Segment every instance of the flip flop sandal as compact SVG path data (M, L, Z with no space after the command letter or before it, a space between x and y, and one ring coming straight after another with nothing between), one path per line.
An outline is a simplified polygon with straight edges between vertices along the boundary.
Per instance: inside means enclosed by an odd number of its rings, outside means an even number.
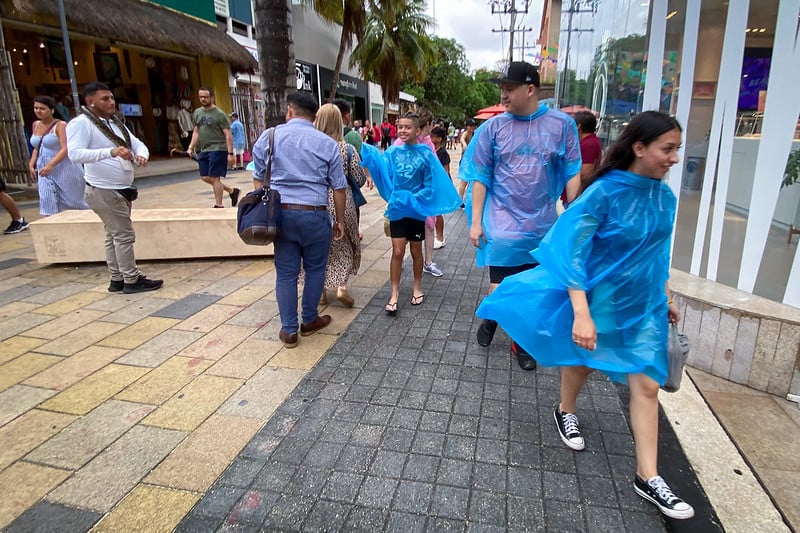
M398 306L396 301L393 303L387 303L385 307L385 311L387 315L392 316L396 315Z
M424 298L425 296L426 295L422 294L417 296L412 296L411 303L411 304L416 306L420 305L424 302Z

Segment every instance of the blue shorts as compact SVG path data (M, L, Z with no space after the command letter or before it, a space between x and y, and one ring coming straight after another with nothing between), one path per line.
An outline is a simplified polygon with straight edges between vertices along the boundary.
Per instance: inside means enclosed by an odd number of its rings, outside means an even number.
M200 177L225 177L227 172L227 151L204 151L199 154L197 159L199 164Z

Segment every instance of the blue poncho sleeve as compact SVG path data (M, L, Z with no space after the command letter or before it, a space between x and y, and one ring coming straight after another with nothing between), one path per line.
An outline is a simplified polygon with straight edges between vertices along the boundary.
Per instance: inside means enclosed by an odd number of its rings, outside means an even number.
M493 141L491 131L487 127L490 122L485 122L476 130L472 139L462 157L459 167L458 177L463 181L470 183L477 181L490 188L492 182L494 169L493 154Z
M387 203L386 216L391 220L398 220L406 217L419 219L449 213L459 208L461 200L450 178L432 151L424 144L408 146L394 146L382 153L372 145L364 144L362 148L362 165L369 170L378 192Z

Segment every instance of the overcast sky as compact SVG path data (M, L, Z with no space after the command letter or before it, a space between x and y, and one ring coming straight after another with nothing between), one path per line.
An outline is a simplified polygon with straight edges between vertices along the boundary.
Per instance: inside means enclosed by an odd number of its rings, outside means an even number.
M464 46L471 70L482 68L494 68L497 61L506 57L508 52L508 33L493 33L492 29L508 28L509 16L492 15L489 0L428 0L428 14L433 17L435 8L436 35L445 38L453 38ZM528 15L518 15L516 26L534 29L524 35L526 45L535 43L538 38L544 0L531 0ZM522 46L521 35L515 34L515 46ZM521 9L524 0L516 0L517 9ZM520 50L515 50L515 59L519 58Z

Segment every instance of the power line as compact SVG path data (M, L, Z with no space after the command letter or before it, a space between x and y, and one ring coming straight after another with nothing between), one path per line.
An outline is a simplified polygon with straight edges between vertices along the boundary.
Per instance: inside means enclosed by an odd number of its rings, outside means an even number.
M527 15L530 4L530 0L524 0L524 8L520 9L516 8L516 0L490 0L491 10L492 14L506 15L510 15L510 22L507 28L502 26L500 29L492 29L492 33L509 33L510 39L508 51L508 58L509 62L513 61L514 51L514 33L522 33L523 35L528 32L533 31L532 28L516 28L516 18L518 14Z

